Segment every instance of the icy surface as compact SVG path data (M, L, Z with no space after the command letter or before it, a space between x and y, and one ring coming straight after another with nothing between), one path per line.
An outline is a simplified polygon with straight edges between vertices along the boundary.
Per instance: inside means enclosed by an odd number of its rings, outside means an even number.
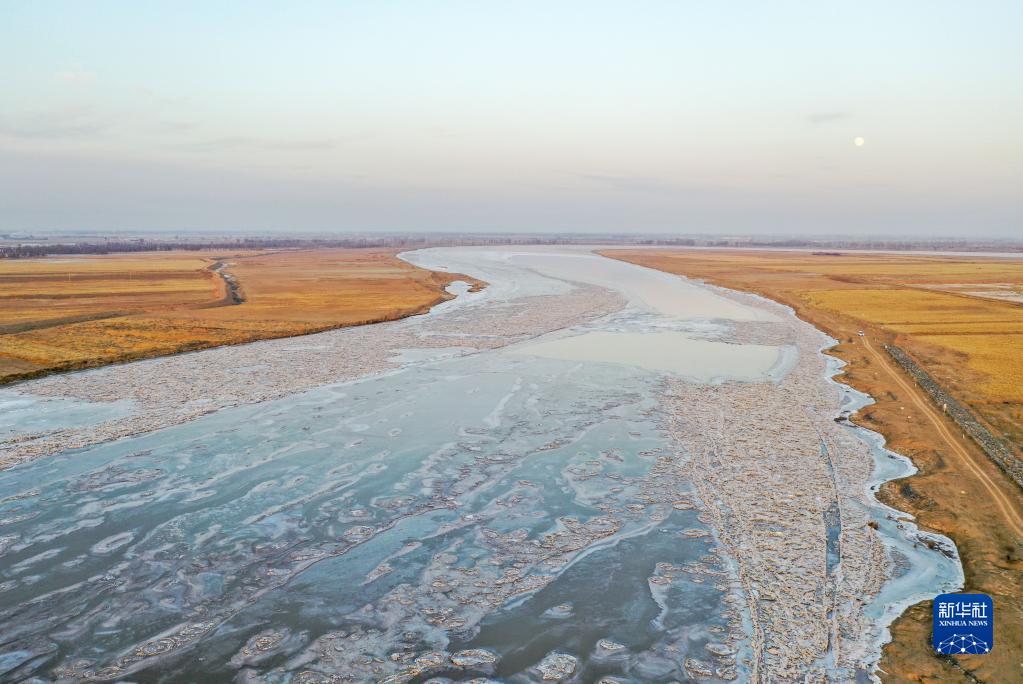
M26 383L13 395L39 428L5 443L15 467L0 472L0 679L193 682L448 681L760 681L847 680L870 672L892 606L959 582L957 560L918 542L920 534L874 502L868 488L907 471L905 463L883 451L875 436L835 423L834 417L863 401L826 380L833 369L818 352L824 337L780 308L580 252L452 249L411 253L414 262L482 277L492 285L407 321L186 355ZM773 353L750 371L719 364L704 378L646 367L621 354L602 359L544 358L529 349L594 335L665 335L740 349L757 345ZM102 402L63 424L44 408L52 396ZM105 416L102 401L123 397Z

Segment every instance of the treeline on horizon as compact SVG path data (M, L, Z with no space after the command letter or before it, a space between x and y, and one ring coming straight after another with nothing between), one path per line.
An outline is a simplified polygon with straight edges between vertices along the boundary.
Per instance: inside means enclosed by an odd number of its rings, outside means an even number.
M608 235L565 236L511 235L507 234L490 236L449 234L445 235L414 235L320 239L316 238L254 238L195 240L170 239L86 240L71 242L56 241L44 244L37 241L0 246L0 258L27 258L57 255L99 255L122 253L182 250L193 251L218 251L229 250L343 248L360 249L377 248L414 248L448 246L538 245L561 245L597 243L644 246L727 248L844 249L906 251L918 250L1023 252L1023 243L1011 241L925 240L816 239L808 238L773 239L733 238L726 239Z
M0 246L0 256L7 258L24 258L54 255L100 255L120 253L186 250L208 250L283 249L327 247L362 248L392 246L403 246L403 242L377 240L356 238L332 240L313 240L297 238L246 238L230 240L158 240L146 239L67 242L56 242L44 244L35 241L23 244Z
M417 235L320 239L316 238L255 238L192 240L164 239L97 240L74 242L55 241L51 243L42 244L36 240L16 245L0 245L0 258L26 258L56 255L99 255L122 253L183 250L188 251L220 251L229 250L345 248L357 249L382 248L412 248L458 246L535 245L562 245L610 242L617 244L649 244L634 238L619 236L560 236L514 235L504 234L491 236L446 234ZM696 246L698 241L688 238L657 240L656 244L679 246Z

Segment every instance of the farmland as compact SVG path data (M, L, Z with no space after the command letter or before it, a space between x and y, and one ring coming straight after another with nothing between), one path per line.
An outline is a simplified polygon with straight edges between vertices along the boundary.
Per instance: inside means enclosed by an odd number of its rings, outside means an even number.
M1023 538L1023 494L920 390L882 351L884 343L896 343L1019 456L1023 442L1023 306L1011 296L1023 283L1023 260L912 255L846 254L767 251L641 250L605 250L607 256L765 296L792 307L799 316L831 334L839 343L828 352L848 362L841 380L873 396L878 402L862 411L855 420L885 435L892 448L911 457L921 472L905 480L887 483L881 494L886 503L915 515L922 525L951 537L957 543L966 576L966 589L991 594L1000 611L995 617L999 644L989 656L937 659L930 650L930 603L918 604L892 625L893 641L887 646L881 666L890 681L1018 681L1023 667L1015 655L1023 651Z
M262 339L306 334L333 328L394 319L422 312L450 296L443 290L454 277L419 269L395 258L395 250L322 249L301 251L251 252L224 255L201 252L169 252L65 258L0 259L0 383L50 373Z

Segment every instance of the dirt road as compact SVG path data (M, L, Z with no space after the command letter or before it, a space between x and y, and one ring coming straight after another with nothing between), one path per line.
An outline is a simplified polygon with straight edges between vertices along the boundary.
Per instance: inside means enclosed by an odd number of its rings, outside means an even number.
M869 337L863 337L864 347L874 360L889 372L896 383L913 403L934 427L953 455L957 457L965 468L982 484L1001 513L1007 526L1023 541L1023 518L1018 507L1018 497L1012 497L984 471L985 464L979 464L975 456L956 439L946 423L946 419L936 406L925 397L921 389L904 378L903 374L887 356L876 349L870 342Z

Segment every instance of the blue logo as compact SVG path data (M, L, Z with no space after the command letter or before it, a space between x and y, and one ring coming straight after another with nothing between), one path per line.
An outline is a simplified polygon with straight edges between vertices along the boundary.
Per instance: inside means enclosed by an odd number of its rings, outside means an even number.
M993 603L990 596L983 594L944 594L935 598L933 606L933 632L932 643L936 652L942 654L986 654L993 648Z

